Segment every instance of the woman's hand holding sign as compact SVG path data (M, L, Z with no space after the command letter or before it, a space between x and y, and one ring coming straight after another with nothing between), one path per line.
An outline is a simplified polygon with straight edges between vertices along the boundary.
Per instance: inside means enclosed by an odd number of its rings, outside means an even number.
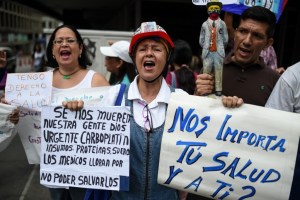
M81 100L75 100L73 101L63 101L62 103L63 107L70 109L72 111L81 110L83 108L84 104L85 103Z

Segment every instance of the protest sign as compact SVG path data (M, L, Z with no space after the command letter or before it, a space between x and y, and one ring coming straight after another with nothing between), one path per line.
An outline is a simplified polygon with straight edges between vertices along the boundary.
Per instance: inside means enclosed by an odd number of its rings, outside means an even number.
M129 164L130 123L130 111L125 107L97 107L87 107L78 111L71 111L61 106L48 106L43 108L41 118L42 122L41 151L41 163L40 178L41 184L57 186L67 186L100 189L121 190L128 190Z
M274 199L288 199L295 166L300 128L300 115L283 111L245 104L240 108L225 108L220 100L212 99L206 97L186 96L182 97L173 92L168 107L165 129L163 135L160 158L158 182L164 185L215 199Z
M9 104L21 107L28 108L40 111L42 106L46 105L50 105L51 101L52 82L53 72L42 72L40 73L8 73L7 80L5 90L5 97Z
M53 95L51 103L51 105L61 105L63 101L81 100L84 101L85 105L94 106L100 106L98 105L108 103L108 105L112 105L112 102L114 102L115 98L114 94L108 95L107 91L108 92L112 87L113 86L103 86L101 87L94 87L90 88L78 89L70 91L56 91ZM113 99L108 99L111 98Z
M19 122L17 125L17 130L19 135L27 157L29 164L40 164L40 155L41 147L40 149L41 127L40 128L41 120L41 113L42 112L20 107L20 117ZM85 106L90 106L113 105L116 100L119 90L119 86L109 86L105 87L98 87L79 89L67 91L55 92L52 95L52 100L51 105L61 105L63 101L74 100L83 100Z
M19 117L19 121L16 127L17 127L17 131L20 138L26 154L27 159L29 164L40 164L40 153L41 147L40 149L41 141L41 112L39 111L34 110L26 108L20 108Z
M0 111L1 109L0 116L0 152L1 152L8 147L8 146L16 135L15 124L14 124L9 120L9 116L13 111L17 107L6 104L0 103Z

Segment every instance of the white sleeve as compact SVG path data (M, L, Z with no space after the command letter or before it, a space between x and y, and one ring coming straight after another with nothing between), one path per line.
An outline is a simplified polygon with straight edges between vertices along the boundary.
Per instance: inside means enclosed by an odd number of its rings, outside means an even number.
M282 75L276 84L265 106L265 107L272 108L285 111L293 112L294 110L294 99L293 90L286 80L284 75Z

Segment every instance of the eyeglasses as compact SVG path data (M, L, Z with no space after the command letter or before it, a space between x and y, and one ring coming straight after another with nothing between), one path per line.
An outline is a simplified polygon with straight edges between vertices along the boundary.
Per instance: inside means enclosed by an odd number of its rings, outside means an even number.
M58 39L53 41L53 44L58 45L62 45L65 41L66 44L71 45L75 43L76 41L77 43L77 40L73 38L68 38L64 39Z
M153 125L152 116L150 111L148 107L148 104L146 104L143 109L142 114L145 120L144 125L144 127L148 133L151 133L153 129Z

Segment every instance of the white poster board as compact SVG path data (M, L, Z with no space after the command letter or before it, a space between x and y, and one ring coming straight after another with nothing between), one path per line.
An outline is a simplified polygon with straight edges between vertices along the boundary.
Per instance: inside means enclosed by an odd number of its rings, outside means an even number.
M42 72L38 73L9 73L7 76L7 80L5 88L5 98L9 104L21 107L40 111L42 107L46 105L50 105L51 101L52 82L53 74L52 72Z
M20 138L26 154L27 159L29 164L40 164L40 159L41 131L41 112L39 111L33 110L26 108L20 108L19 117L19 121L16 127L17 129L18 134Z
M291 187L300 132L300 115L292 113L245 104L240 108L229 109L224 107L219 100L211 99L206 97L182 96L172 93L168 109L161 149L158 182L164 185L215 199L253 199L288 199Z
M130 127L130 111L125 107L87 107L78 111L71 111L61 106L48 106L43 108L41 118L42 116L41 157L41 163L40 178L41 184L55 186L76 187L100 189L118 190L122 189L121 182L127 181L126 186L128 191L129 163Z
M40 155L41 147L40 149L41 141L41 112L30 109L20 108L20 117L19 122L17 125L17 130L24 148L29 164L40 164ZM116 100L119 90L119 86L108 86L104 87L98 87L81 89L77 89L72 91L64 92L57 92L53 93L52 98L52 105L61 105L62 101L73 100L83 100L86 106L90 106L113 105Z
M14 124L9 120L9 116L13 111L17 107L6 104L0 103L0 111L1 109L0 116L0 152L1 152L6 149L13 139L15 137L16 133L15 124Z

